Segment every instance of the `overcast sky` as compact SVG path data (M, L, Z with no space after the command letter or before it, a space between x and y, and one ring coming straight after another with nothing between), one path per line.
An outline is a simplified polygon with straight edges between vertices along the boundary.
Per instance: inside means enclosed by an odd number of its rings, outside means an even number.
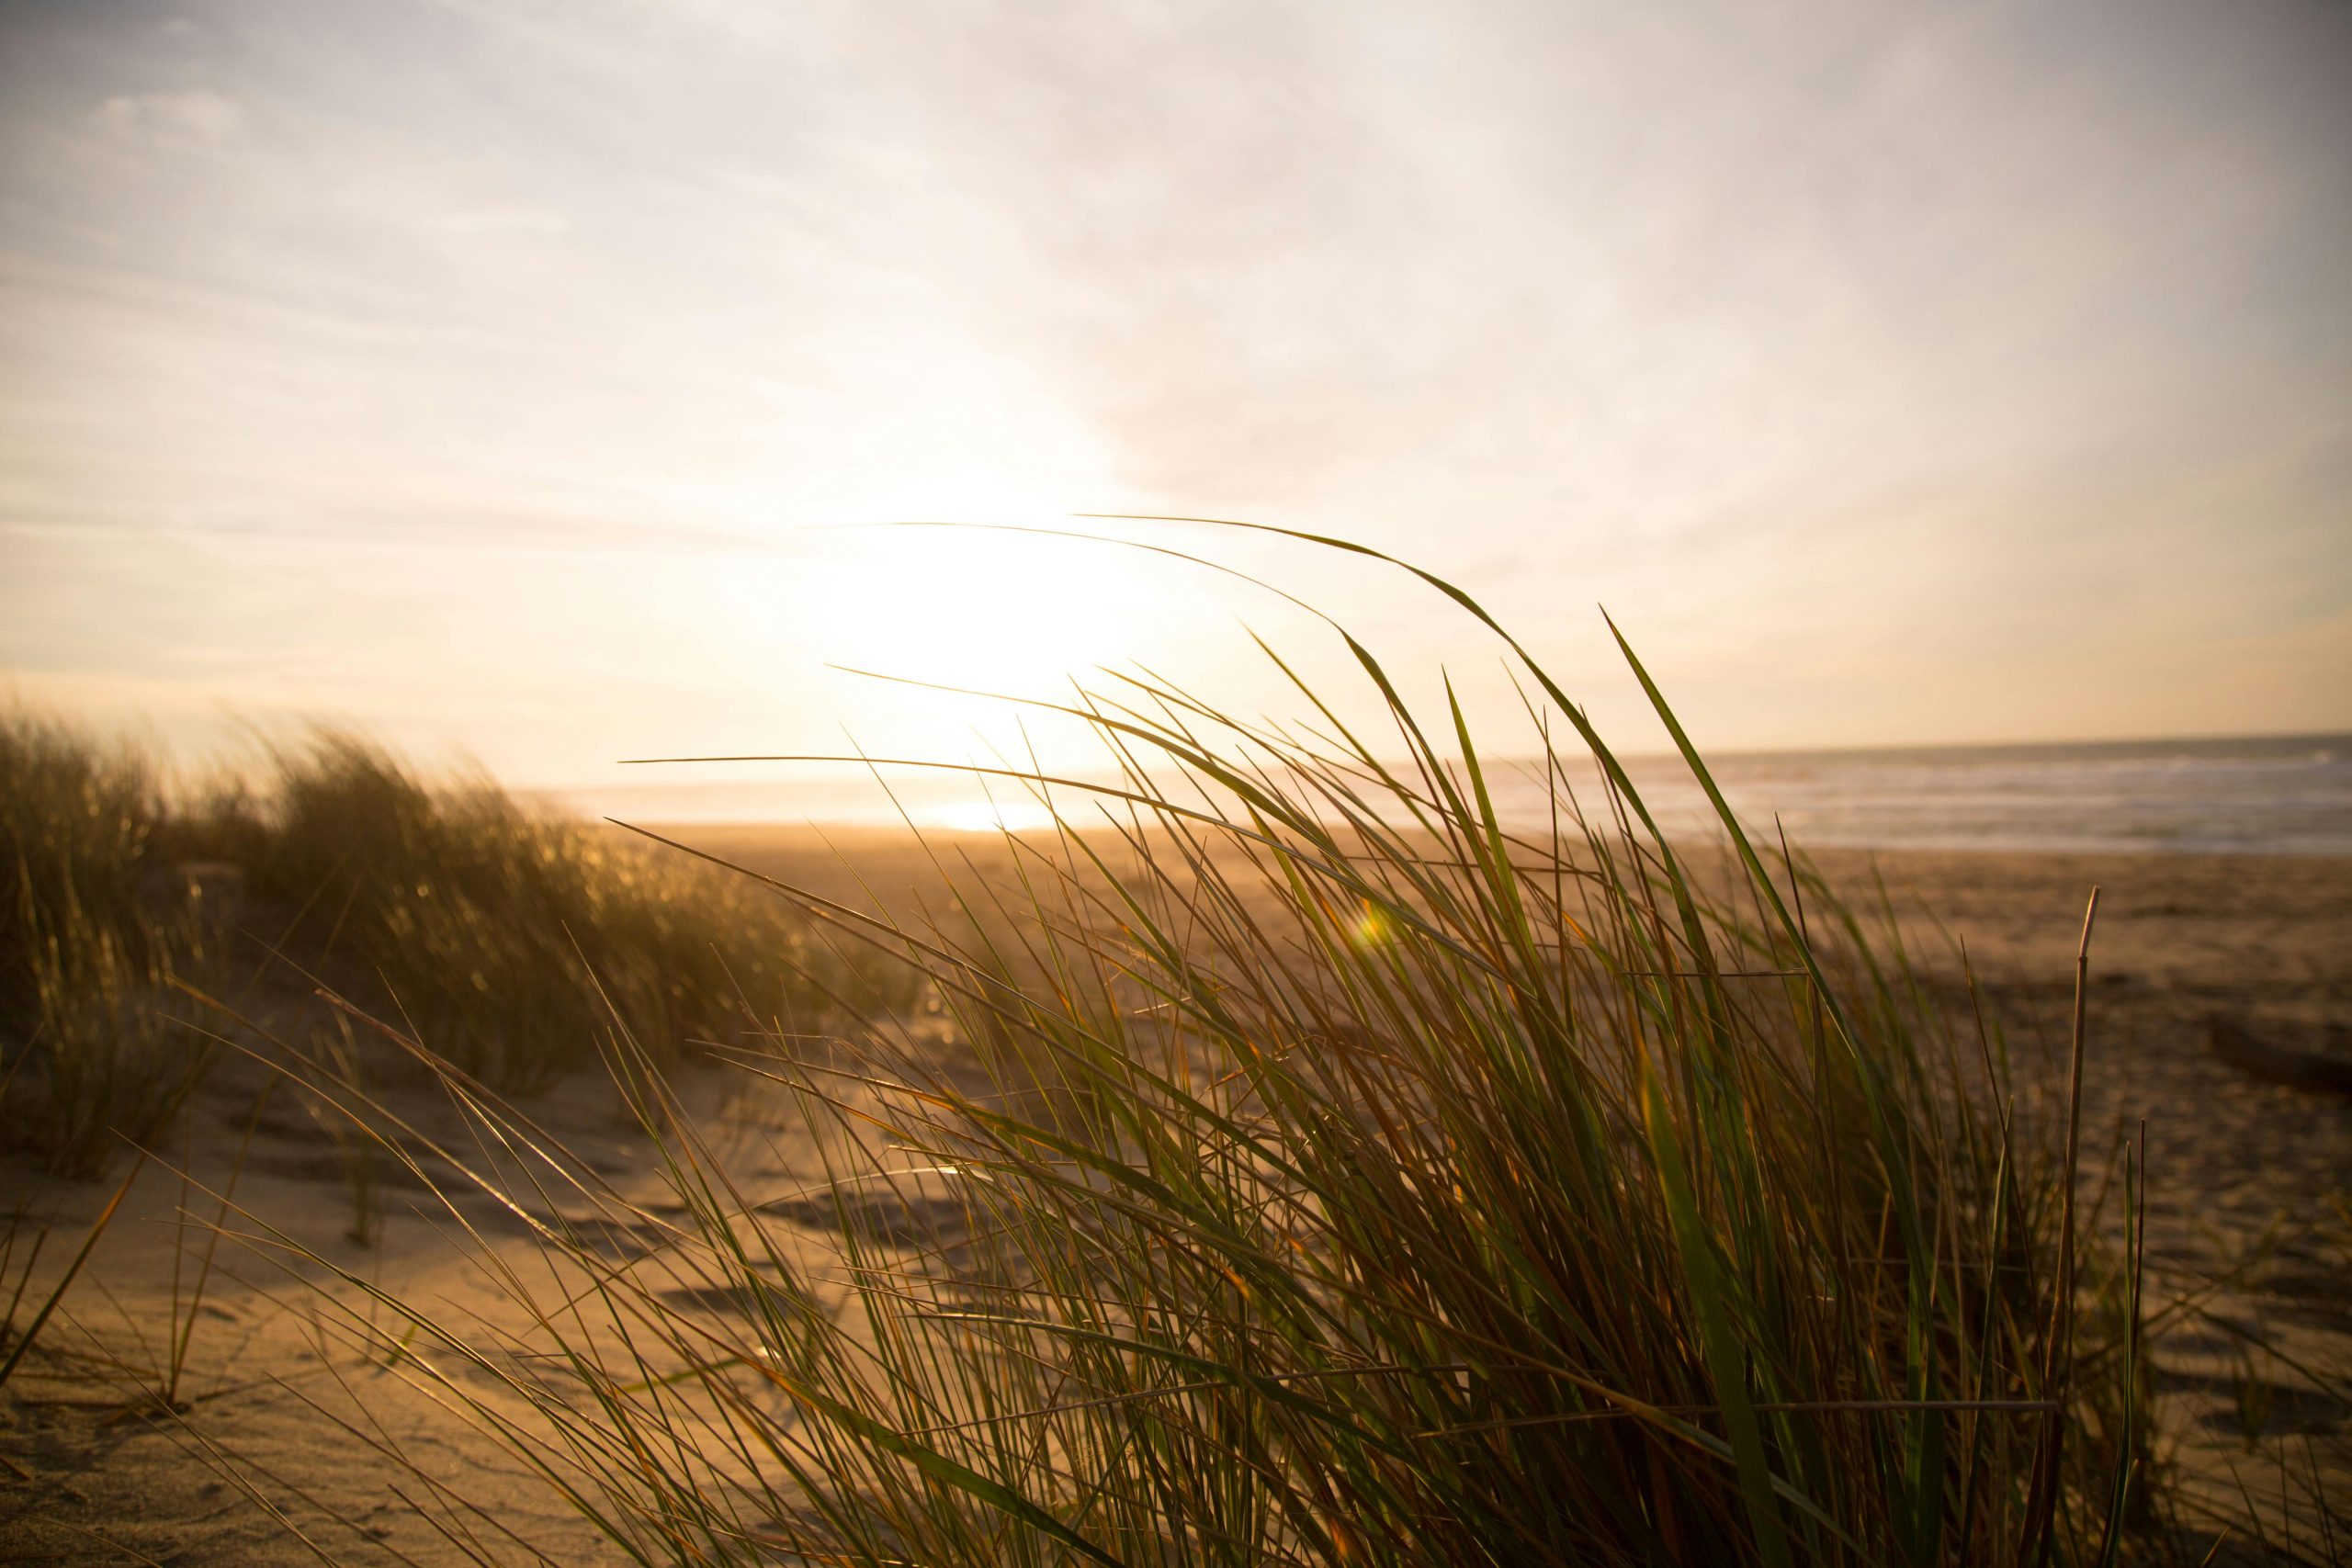
M824 674L826 660L1044 690L1068 663L1145 659L1247 705L1280 705L1233 629L1282 613L1159 558L933 532L833 533L822 525L910 516L1013 519L1126 508L1233 515L1343 534L1414 556L1488 598L1611 723L1634 713L1595 604L1634 637L1705 743L1753 747L2352 728L2352 6L2268 0L2001 5L950 4L460 0L17 0L0 13L0 684L49 707L196 733L227 715L349 714L407 746L463 745L519 782L568 782L643 751L869 744L931 749L961 709ZM1490 669L1493 652L1429 594L1292 549L1194 533L1181 539L1333 603L1404 664Z

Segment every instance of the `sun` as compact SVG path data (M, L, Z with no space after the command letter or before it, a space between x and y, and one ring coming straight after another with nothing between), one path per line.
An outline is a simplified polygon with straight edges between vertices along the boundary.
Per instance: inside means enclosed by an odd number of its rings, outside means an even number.
M1143 557L1112 544L1010 532L989 526L884 525L828 531L820 556L811 563L809 644L827 662L856 670L1021 696L1066 697L1069 681L1102 666L1145 659L1161 641L1156 597L1137 569Z
M956 525L876 525L812 530L816 544L799 563L796 595L804 614L796 639L821 663L836 667L826 689L861 752L1066 776L1098 774L1113 765L1099 734L1076 718L1036 705L1074 705L1074 685L1102 693L1119 685L1104 670L1159 665L1185 633L1186 587L1160 558L1087 533L1085 523L1006 509L976 525L964 508ZM897 802L919 825L961 831L1029 831L1049 825L1053 816L1012 781L928 771L891 779Z

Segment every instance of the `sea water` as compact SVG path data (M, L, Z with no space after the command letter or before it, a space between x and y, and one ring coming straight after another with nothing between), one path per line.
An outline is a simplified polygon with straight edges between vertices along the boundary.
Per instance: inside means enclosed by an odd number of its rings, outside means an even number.
M1769 839L1777 818L1794 843L1822 847L2352 854L2352 735L1713 754L1708 764L1736 813ZM890 770L888 795L874 777L808 773L746 781L681 768L658 784L551 794L562 805L639 822L771 822L849 827L909 823L927 830L1040 827L1047 815L1016 782L978 783L952 773ZM1626 769L1660 827L1671 835L1713 831L1714 812L1687 768L1672 756L1629 757ZM1487 764L1498 811L1515 830L1544 833L1553 816L1543 767L1525 761ZM1589 758L1562 767L1564 782L1589 814L1605 821L1609 803ZM1053 803L1080 820L1091 819L1080 790L1056 789Z
M1776 818L1793 841L1817 846L2075 851L2352 854L2352 735L1738 754L1710 759L1710 769L1736 814L1769 834ZM1689 772L1677 760L1641 757L1627 764L1636 787L1668 834L1713 824L1714 812ZM1544 790L1522 773L1498 813L1530 820L1544 809Z

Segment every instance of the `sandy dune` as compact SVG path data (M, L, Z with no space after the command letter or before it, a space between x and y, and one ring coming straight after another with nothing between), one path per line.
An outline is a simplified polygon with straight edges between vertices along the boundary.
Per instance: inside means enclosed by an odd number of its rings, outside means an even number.
M242 1061L218 1074L195 1110L191 1139L141 1170L118 1219L0 1403L0 1562L267 1563L317 1561L316 1551L356 1562L465 1561L426 1516L469 1523L491 1561L530 1561L524 1540L565 1564L616 1560L543 1483L409 1384L402 1366L360 1354L277 1239L283 1236L460 1321L478 1314L486 1344L514 1329L512 1311L422 1186L377 1162L382 1235L372 1247L352 1242L354 1166L331 1113L313 1115L298 1089L283 1087L255 1116L265 1069ZM2048 1082L2062 1057L2082 902L2093 882L2106 889L2094 950L2087 1123L2099 1148L2145 1117L2154 1182L2149 1240L2159 1300L2275 1227L2275 1247L2230 1288L2168 1328L2158 1348L2168 1448L2198 1499L2227 1505L2233 1464L2260 1498L2278 1494L2275 1441L2250 1450L2241 1429L2307 1437L2324 1485L2352 1486L2352 1412L2338 1402L2352 1356L2352 1102L2252 1081L2204 1049L2205 1020L2218 1012L2288 1049L2352 1053L2352 860L1912 853L1824 855L1824 869L1850 889L1881 874L1926 969L1953 978L1960 937L2027 1076ZM852 902L935 886L923 851L898 835L858 834L833 849L806 831L689 829L692 841ZM530 1108L620 1190L654 1202L661 1196L608 1085L577 1080ZM10 1163L0 1179L28 1205L19 1234L50 1227L30 1292L38 1299L115 1184L54 1183ZM753 1179L789 1191L807 1150L731 1105L715 1074L697 1071L684 1091ZM188 1305L226 1175L249 1125L254 1140L201 1306ZM495 1253L527 1262L536 1246L514 1217L475 1197L458 1208ZM188 1334L176 1416L137 1402ZM388 1089L401 1111L447 1134L456 1125L429 1089ZM775 1224L822 1224L785 1205ZM365 1314L364 1293L344 1288L336 1298ZM970 840L984 862L1002 851Z

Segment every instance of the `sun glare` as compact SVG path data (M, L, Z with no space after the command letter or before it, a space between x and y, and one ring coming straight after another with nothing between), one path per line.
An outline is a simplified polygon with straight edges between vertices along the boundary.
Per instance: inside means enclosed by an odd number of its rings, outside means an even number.
M876 673L1023 696L1066 696L1069 679L1109 661L1131 660L1152 645L1159 611L1137 568L1143 558L1109 545L1018 535L979 527L876 526L831 534L814 568L813 648L826 662Z

